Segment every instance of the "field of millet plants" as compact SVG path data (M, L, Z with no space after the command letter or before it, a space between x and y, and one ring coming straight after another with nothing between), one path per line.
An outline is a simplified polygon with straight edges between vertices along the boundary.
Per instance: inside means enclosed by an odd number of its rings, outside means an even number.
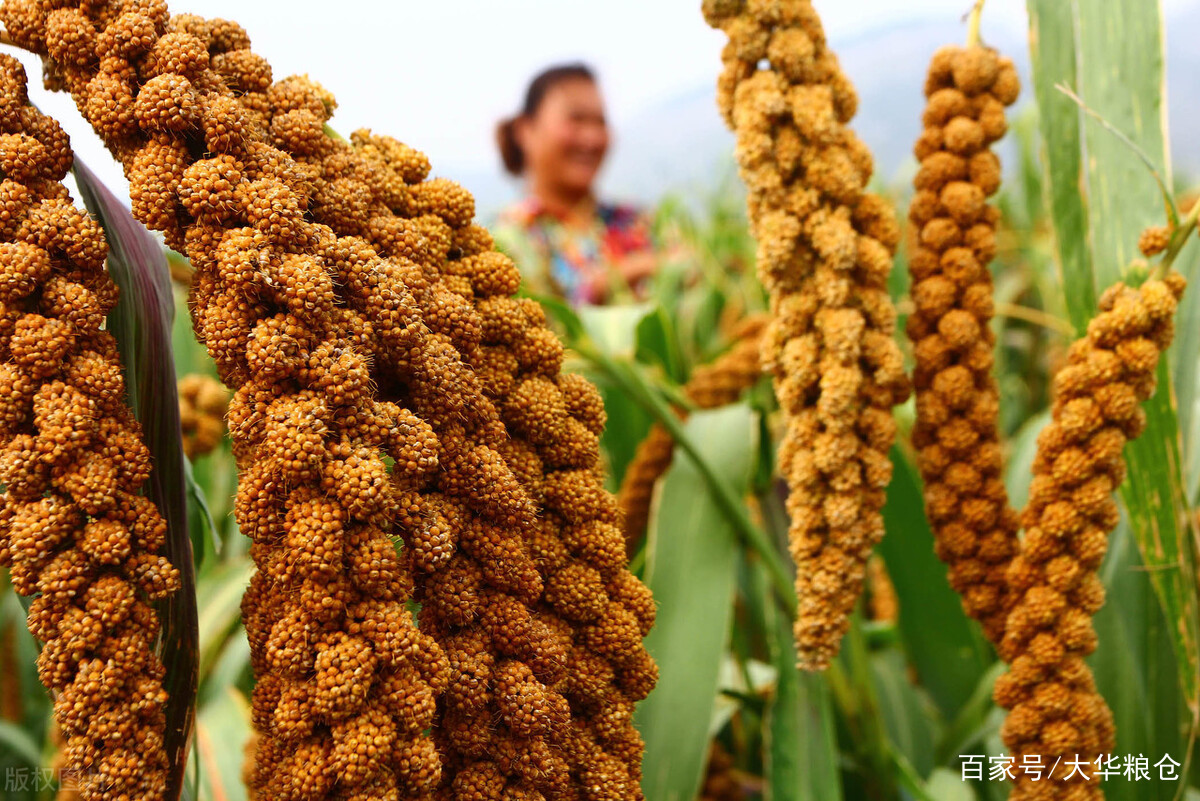
M712 108L736 135L736 170L711 197L665 200L654 223L680 256L660 265L645 302L578 308L523 292L518 268L476 220L474 198L395 131L338 132L334 96L313 78L277 75L237 22L189 15L161 0L2 0L0 17L0 799L104 801L626 801L1003 801L1196 801L1200 789L1193 744L1200 727L1200 315L1196 193L1170 172L1161 8L1145 0L1028 0L1033 81L1023 87L1010 56L988 47L977 2L958 41L903 69L927 71L911 186L882 187L853 124L858 102L810 0L706 0L694 12L727 36ZM98 136L129 178L129 198L116 197L72 153L71 138ZM56 121L30 103L27 83L39 80L76 100L78 119ZM39 55L41 75L27 74L15 51Z

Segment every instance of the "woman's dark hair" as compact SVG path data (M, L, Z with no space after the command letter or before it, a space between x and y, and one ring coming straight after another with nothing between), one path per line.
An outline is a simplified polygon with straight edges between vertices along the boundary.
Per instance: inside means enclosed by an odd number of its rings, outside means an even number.
M535 115L549 91L559 84L569 80L582 79L595 82L595 74L589 66L580 62L552 66L544 70L531 81L526 91L523 105L520 114L499 122L496 132L497 143L504 166L507 172L514 176L519 176L525 171L525 154L516 140L515 127L518 120Z

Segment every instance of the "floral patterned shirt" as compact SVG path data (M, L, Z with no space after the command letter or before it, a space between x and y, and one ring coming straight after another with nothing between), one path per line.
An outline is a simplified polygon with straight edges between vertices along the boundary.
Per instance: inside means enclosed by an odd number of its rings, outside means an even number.
M623 280L615 264L628 254L654 249L649 219L639 210L627 205L598 204L594 219L585 227L567 226L561 217L548 210L537 198L529 197L511 206L502 212L493 228L494 237L500 248L515 260L522 274L525 287L531 293L561 297L574 305L603 303L610 299L614 289L632 289Z

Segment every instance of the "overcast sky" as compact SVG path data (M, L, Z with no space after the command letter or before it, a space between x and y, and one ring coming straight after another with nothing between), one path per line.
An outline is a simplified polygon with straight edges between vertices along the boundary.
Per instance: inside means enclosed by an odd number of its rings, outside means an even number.
M528 78L543 66L561 60L584 59L598 68L618 135L622 121L655 104L712 83L718 70L723 34L707 28L699 12L699 0L436 0L263 0L171 0L172 11L235 19L249 31L255 50L271 60L276 78L303 72L324 84L340 100L333 126L344 133L365 126L396 137L429 153L437 173L448 176L494 168L497 162L491 134L496 119L517 109ZM960 19L971 6L971 0L814 0L832 39L844 41L871 29L914 19ZM119 174L89 131L84 131L70 99L33 91L36 103L68 125L79 153L116 184ZM984 15L984 37L992 25L1020 31L1026 26L1022 0L990 0ZM1200 0L1166 0L1166 6L1196 5Z

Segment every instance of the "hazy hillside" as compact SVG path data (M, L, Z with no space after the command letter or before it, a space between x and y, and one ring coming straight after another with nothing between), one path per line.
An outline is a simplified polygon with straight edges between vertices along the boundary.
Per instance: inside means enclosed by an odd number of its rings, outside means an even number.
M626 121L618 121L617 144L603 181L607 195L650 203L666 191L703 191L732 166L733 139L716 113L711 86L701 86ZM931 53L944 43L961 39L962 27L955 20L921 21L864 34L852 40L834 43L845 70L859 89L860 103L854 127L876 155L877 173L885 180L907 180L911 145L918 133L924 71ZM1179 13L1170 20L1168 65L1172 103L1171 134L1177 173L1200 175L1200 148L1191 146L1200 130L1200 51L1181 46L1200 33L1200 8ZM514 184L496 173L459 176L475 192L484 216L506 203L515 193ZM1014 57L1026 86L1021 103L1032 102L1027 46L1023 31L993 31L991 44Z

